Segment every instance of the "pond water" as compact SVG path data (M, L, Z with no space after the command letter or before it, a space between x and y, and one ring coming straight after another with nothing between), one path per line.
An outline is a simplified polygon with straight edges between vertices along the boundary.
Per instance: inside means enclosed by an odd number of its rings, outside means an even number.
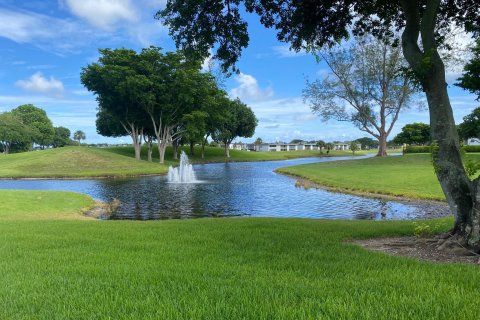
M294 217L336 219L412 219L430 214L424 211L436 209L415 204L381 200L330 192L320 189L304 189L295 186L295 179L272 172L277 168L308 163L351 159L353 157L333 157L329 158L307 158L281 161L224 163L195 165L194 169L199 182L192 184L181 184L167 183L167 176L160 176L117 179L61 180L0 180L0 189L55 190L63 190L84 193L98 200L110 201L114 198L120 200L121 205L111 219L135 219L139 220L226 216Z

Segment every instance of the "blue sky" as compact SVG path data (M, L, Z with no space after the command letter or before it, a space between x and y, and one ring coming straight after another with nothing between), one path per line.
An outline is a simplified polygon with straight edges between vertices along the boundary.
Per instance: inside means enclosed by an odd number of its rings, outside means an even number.
M168 51L175 50L173 41L169 38L167 28L153 18L156 11L164 6L166 0L73 0L27 1L0 0L0 92L0 112L7 111L19 105L31 103L45 110L55 126L64 126L73 131L80 129L85 132L89 143L109 142L113 143L130 142L129 138L106 138L97 134L95 128L96 101L94 96L81 85L79 77L82 68L98 59L98 48L113 48L124 47L139 50L150 45L158 46ZM310 140L343 141L367 136L349 123L335 121L323 122L302 102L301 93L307 77L312 80L325 74L328 70L324 65L318 64L313 56L289 51L288 46L276 40L274 31L265 29L260 25L256 16L248 16L250 36L250 45L244 52L238 64L242 74L232 76L226 81L225 88L232 97L239 97L253 109L260 122L252 139L238 139L244 141L250 141L259 136L265 141L289 141L295 138ZM448 87L457 123L461 122L463 117L480 105L473 96L453 86ZM413 106L400 115L391 137L400 131L403 125L413 122L428 122L428 112ZM453 83L458 74L458 70L447 72L448 83Z

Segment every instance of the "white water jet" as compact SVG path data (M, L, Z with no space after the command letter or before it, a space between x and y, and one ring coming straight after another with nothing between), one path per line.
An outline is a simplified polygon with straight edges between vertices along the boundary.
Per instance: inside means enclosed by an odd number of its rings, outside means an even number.
M182 151L180 158L179 166L175 168L171 166L169 167L168 176L168 182L177 183L192 183L197 182L195 174L193 167L189 162L188 158L184 151Z

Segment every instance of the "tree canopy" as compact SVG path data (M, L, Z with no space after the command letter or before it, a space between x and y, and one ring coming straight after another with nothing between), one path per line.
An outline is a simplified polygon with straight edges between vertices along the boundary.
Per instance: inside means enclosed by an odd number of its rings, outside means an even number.
M396 144L423 145L429 144L431 139L430 132L430 125L422 123L413 123L405 125L402 129L401 132L394 137L393 142Z
M42 147L45 147L52 144L55 132L53 125L51 121L44 110L35 106L31 104L26 104L17 107L11 110L12 115L18 118L23 124L29 128L31 132L32 142Z
M477 100L480 100L480 39L477 39L475 47L473 49L473 56L471 60L464 66L464 71L462 75L458 80L459 80L456 85L477 95Z
M386 141L396 122L401 111L409 106L414 89L406 74L400 71L407 65L401 55L400 47L393 47L381 41L368 38L361 38L352 43L348 48L333 49L320 52L319 55L331 69L331 74L325 78L307 82L307 87L303 92L304 100L310 104L313 112L318 114L325 121L332 119L351 122L358 128L376 138L379 142L379 150L376 156L386 156Z
M475 109L469 114L463 118L463 122L459 125L459 132L460 136L464 139L473 138L480 138L480 107L479 107Z

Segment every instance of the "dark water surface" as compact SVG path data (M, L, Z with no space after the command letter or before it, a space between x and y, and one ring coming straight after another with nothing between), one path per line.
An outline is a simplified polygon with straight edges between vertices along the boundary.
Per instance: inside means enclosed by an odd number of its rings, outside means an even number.
M191 184L169 184L165 176L113 179L63 180L0 180L0 189L57 190L80 192L102 201L111 201L114 197L120 200L121 206L111 218L115 219L138 219L142 220L221 216L236 216L293 217L339 219L410 219L428 215L427 211L436 209L409 203L404 203L374 199L313 189L296 188L294 179L272 172L276 168L308 163L351 159L351 157L334 157L330 158L311 158L266 162L247 162L194 165L197 178L202 182Z

